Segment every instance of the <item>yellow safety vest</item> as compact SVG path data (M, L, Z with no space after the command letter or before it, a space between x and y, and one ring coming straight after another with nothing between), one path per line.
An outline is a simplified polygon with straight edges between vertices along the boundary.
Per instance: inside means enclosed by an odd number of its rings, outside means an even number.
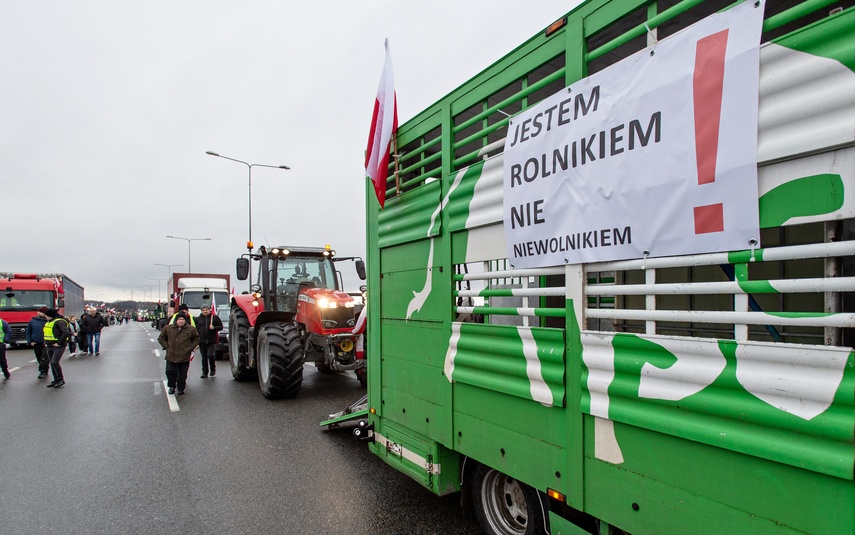
M0 344L3 344L5 340L5 330L3 327L5 320L0 319Z
M187 318L189 318L189 323L194 327L196 327L195 320L195 318L191 315L187 315ZM169 324L174 324L178 313L174 314L170 320Z
M58 340L53 333L53 328L55 323L60 320L68 322L64 318L58 317L51 320L45 324L43 330L44 338L45 342L54 342Z

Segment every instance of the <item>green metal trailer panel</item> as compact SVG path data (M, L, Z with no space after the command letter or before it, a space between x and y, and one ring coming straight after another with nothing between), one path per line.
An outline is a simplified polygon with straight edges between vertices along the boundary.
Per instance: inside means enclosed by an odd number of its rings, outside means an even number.
M554 31L536 35L405 123L397 133L399 186L388 189L383 211L366 183L370 287L378 289L368 306L368 418L375 437L370 450L438 495L464 489L479 511L478 489L498 480L509 496L535 498L510 504L526 522L540 518L531 506L541 504L552 533L855 534L855 217L855 1L787 0L766 2L760 49L757 172L760 241L748 249L515 269L508 258L503 225L504 143L512 116L707 17L742 2L710 0L589 0L567 14ZM531 534L541 527L523 523Z

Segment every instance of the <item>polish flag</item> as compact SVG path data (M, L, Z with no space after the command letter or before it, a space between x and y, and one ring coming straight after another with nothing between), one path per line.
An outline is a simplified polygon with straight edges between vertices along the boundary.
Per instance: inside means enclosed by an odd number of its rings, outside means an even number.
M213 318L217 313L217 308L215 297L215 292L211 292L211 315L209 320L210 324L210 327L213 327Z
M385 196L387 187L388 163L391 141L398 127L396 94L394 88L394 78L388 40L385 40L385 62L375 101L370 132L366 152L365 171L367 176L372 180L379 204L383 209L385 202Z

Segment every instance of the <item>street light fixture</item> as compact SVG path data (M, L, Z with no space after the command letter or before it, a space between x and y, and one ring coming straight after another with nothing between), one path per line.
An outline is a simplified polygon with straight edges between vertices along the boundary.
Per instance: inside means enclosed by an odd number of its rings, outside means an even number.
M166 281L170 280L168 279L152 278L150 277L147 279L151 280L155 280L158 281L158 301L162 295L161 293L160 286L161 281L167 282Z
M278 169L289 170L291 167L284 165L271 165L247 162L226 156L224 156L212 151L206 151L206 154L244 164L248 167L248 236L247 247L251 254L253 248L252 235L252 196L251 185L252 167L264 167Z
M154 263L154 265L163 266L168 268L168 277L167 281L172 275L171 268L174 267L183 267L183 264L172 264Z
M166 238L178 239L187 241L188 245L188 272L192 274L191 259L191 253L190 246L192 241L210 241L212 238L190 238L182 237L167 235Z
M144 287L149 289L149 297L148 301L151 302L151 294L153 290L154 286L155 285L141 285L141 287Z

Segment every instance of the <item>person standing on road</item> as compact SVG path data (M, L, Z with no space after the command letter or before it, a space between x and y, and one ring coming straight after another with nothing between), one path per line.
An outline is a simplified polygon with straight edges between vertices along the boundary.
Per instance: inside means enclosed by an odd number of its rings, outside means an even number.
M88 351L89 355L100 355L100 342L101 332L104 326L107 326L107 320L99 313L95 307L90 307L88 314L81 318L81 328L86 334Z
M202 364L202 373L201 378L207 378L209 374L209 368L211 377L215 376L216 366L216 359L215 352L218 336L218 332L223 329L223 325L222 321L217 314L212 313L210 306L206 305L201 305L201 314L196 319L196 327L199 333L200 340L199 345Z
M167 325L163 328L158 338L158 342L166 352L166 372L168 392L171 395L176 393L180 395L184 394L189 367L193 352L199 344L199 334L196 328L187 324L188 317L183 311L176 315L174 322Z
M60 360L67 344L70 334L68 324L68 320L61 316L57 310L53 309L49 309L45 314L49 319L44 327L44 341L49 359L51 371L53 375L54 381L46 387L50 388L58 388L65 385L62 369L60 365Z
M71 357L75 356L77 348L77 341L80 328L75 316L71 316L68 320L68 324L71 335L69 338L68 342L69 352L70 350L69 356Z
M195 318L191 314L189 310L189 306L186 304L180 304L177 312L171 316L171 318L169 322L170 324L174 323L176 319L178 314L183 312L185 315L187 320L191 326L196 327Z
M1 369L5 380L10 378L6 356L6 350L9 344L5 341L11 339L11 330L9 324L0 317L0 368Z
M45 349L43 329L47 319L45 312L49 309L46 307L42 307L37 310L37 315L32 318L28 323L26 330L26 340L29 346L33 349L38 366L39 373L38 378L42 379L46 378L49 366L49 361L46 355Z

